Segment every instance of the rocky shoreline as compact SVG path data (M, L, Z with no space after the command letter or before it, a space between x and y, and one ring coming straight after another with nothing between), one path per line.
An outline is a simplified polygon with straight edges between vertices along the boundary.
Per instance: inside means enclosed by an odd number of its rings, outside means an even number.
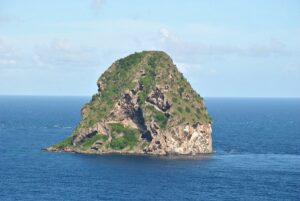
M100 155L115 155L134 156L144 156L169 158L179 158L186 159L187 157L192 159L197 158L210 158L214 153L208 153L188 154L173 153L163 154L159 154L140 152L141 153L133 152L116 151L108 152L86 151L69 149L67 150L62 150L51 147L47 147L49 148L45 148L41 149L42 151L49 152L65 153L78 154Z

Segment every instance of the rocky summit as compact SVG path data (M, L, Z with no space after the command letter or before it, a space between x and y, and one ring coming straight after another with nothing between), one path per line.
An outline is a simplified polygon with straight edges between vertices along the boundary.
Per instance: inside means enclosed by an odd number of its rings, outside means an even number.
M94 95L89 103L85 104L81 111L82 115L82 119L69 138L46 149L49 151L56 151L99 154L106 153L122 153L164 155L169 154L200 154L212 152L212 139L211 135L212 131L211 125L212 121L204 104L203 98L195 91L173 63L171 58L165 53L160 51L145 51L132 54L113 63L101 76L97 82L98 88L98 92Z

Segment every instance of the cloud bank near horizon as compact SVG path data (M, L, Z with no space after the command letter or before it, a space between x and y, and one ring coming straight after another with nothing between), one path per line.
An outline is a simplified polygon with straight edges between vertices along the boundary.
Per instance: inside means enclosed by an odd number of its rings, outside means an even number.
M254 1L246 8L243 3L226 2L212 3L193 1L186 2L176 1L172 4L172 8L167 9L170 1L162 3L158 1L148 2L142 5L138 1L122 2L111 0L94 0L81 2L67 1L47 1L43 4L32 1L26 3L19 1L12 2L8 1L1 2L0 27L0 94L47 95L87 95L95 92L95 82L98 76L114 61L131 53L144 50L162 50L168 53L195 88L205 96L254 96L299 97L300 93L295 86L300 85L300 44L299 37L300 5L293 1L272 3L272 10L259 1ZM236 8L235 12L229 12L232 7ZM31 12L35 8L36 13Z

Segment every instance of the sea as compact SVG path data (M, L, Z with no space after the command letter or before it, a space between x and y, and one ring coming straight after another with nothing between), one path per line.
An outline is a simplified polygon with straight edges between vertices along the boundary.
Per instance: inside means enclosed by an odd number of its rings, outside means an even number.
M170 156L162 157L130 155L90 155L66 153L51 153L41 150L68 137L81 118L80 109L91 97L55 97L15 96L0 96L0 201L56 201L123 200L133 201L138 200L154 201L207 200L253 200L257 201L266 200L300 200L300 99L294 98L205 98L206 105L213 120L213 142L214 154L199 156Z

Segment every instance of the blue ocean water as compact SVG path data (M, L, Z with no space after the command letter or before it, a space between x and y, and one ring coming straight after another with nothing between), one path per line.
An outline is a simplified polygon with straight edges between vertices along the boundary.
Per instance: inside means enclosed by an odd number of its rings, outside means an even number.
M80 119L80 108L90 98L86 97L18 97L0 96L0 201L37 200L133 200L258 200L300 200L300 99L256 99L222 98L206 98L206 104L214 121L213 128L213 144L215 152L211 155L200 157L160 157L107 155L103 156L61 153L50 153L41 151L42 147L47 147L67 137L72 131Z

